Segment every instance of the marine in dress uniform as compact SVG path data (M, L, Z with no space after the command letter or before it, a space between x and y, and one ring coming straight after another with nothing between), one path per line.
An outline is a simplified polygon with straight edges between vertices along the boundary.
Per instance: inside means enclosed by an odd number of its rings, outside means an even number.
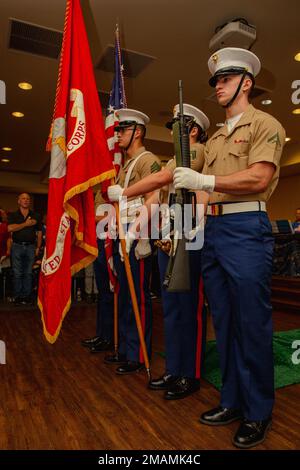
M206 319L204 303L203 286L200 269L201 263L201 249L189 251L191 288L190 292L169 292L163 287L163 283L169 259L169 255L161 249L158 252L158 259L162 289L162 294L165 340L166 368L165 373L160 377L151 381L148 387L153 390L165 390L164 398L170 400L183 398L200 389L200 379L203 362L206 334ZM191 116L190 131L191 167L196 171L201 171L204 163L204 145L200 141L209 126L209 121L205 114L197 108L184 103L183 109L184 115ZM161 203L170 203L171 196L174 191L173 184L169 184L167 191L161 190ZM176 167L175 159L172 159L166 167L173 177L173 173ZM174 109L174 120L179 115L179 104ZM171 130L172 122L165 125ZM196 128L196 133L191 134Z
M190 267L191 291L187 293L168 292L162 287L162 295L165 341L166 369L162 376L152 380L149 384L151 390L165 390L164 398L169 400L183 398L198 390L200 385L200 376L204 353L206 333L206 326L205 309L203 303L203 286L200 269L201 263L201 249L190 251ZM154 176L149 176L124 191L117 186L113 186L108 189L108 196L113 200L117 200L121 194L129 197L137 196L143 192L162 188L160 195L160 203L169 204L171 196L174 192L173 184L173 174L176 164L174 157L162 171ZM197 171L201 171L204 163L204 146L202 142L207 140L206 131L209 126L209 121L205 114L197 108L188 104L184 104L184 115L190 117L189 129L191 156L191 167ZM159 249L158 256L161 284L163 284L169 256L163 249ZM178 118L179 104L174 107L174 115L173 120ZM172 129L172 121L166 124L167 128ZM158 243L161 248L165 247L165 243Z
M116 112L118 116L119 123L117 127L119 145L126 153L124 165L120 171L116 183L122 188L130 187L148 175L160 171L161 167L160 159L143 147L143 142L149 117L145 114L137 110L127 109L121 109ZM126 273L120 252L119 242L114 258L114 263L118 276L120 285L119 296L119 350L117 356L113 355L105 358L105 363L121 363L115 372L118 374L128 374L139 370L144 367L144 359L140 343L130 296ZM151 356L152 322L152 312L150 292L151 256L151 248L150 241L146 239L132 240L128 231L126 237L126 246L129 253L129 259L133 277L135 290L137 297L146 346L149 357ZM121 211L121 221L127 223L132 222L138 209L151 194L144 194L140 198L128 198L127 207Z
M285 131L279 122L270 115L255 108L248 101L249 93L254 84L254 78L260 71L260 61L252 52L237 48L224 48L212 55L208 63L211 74L210 84L215 88L219 104L225 108L227 121L224 126L213 135L206 145L205 162L202 174L181 168L174 170L174 184L177 189L182 187L203 190L210 194L205 229L205 240L202 252L202 270L205 288L213 318L222 375L221 403L218 407L202 414L200 421L208 425L218 425L227 424L235 420L242 420L233 440L233 445L242 448L253 447L264 440L270 427L274 396L274 380L272 342L271 282L273 241L271 226L266 211L266 203L277 185L279 174L279 164L285 140Z
M83 340L82 345L89 348L91 353L96 353L112 349L113 345L113 329L114 307L114 296L110 289L109 276L105 248L105 241L107 232L102 232L101 238L97 237L98 252L98 256L94 262L94 268L96 283L98 291L96 327L96 336ZM95 212L100 205L107 204L102 196L101 191L97 191L95 198ZM100 216L96 216L96 223L100 221L102 217Z

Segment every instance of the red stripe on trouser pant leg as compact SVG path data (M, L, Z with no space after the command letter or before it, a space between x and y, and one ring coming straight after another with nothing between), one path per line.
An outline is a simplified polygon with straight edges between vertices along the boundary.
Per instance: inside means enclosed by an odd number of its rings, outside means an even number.
M146 318L145 305L144 284L144 260L139 260L140 266L140 312L142 329L144 337L145 337L145 326ZM140 363L144 363L144 357L141 346L140 344L139 353L139 361Z
M199 379L201 375L202 348L203 326L202 314L203 308L204 299L203 286L203 281L202 277L200 277L199 286L199 295L197 311L197 328L196 351L196 365L195 376L198 380Z

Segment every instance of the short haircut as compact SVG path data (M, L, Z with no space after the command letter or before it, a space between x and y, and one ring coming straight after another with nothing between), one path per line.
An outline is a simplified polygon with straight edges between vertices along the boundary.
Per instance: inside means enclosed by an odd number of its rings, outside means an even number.
M26 192L23 192L19 194L18 197L18 201L20 197L24 194L27 194L25 195L29 196L30 200L31 198L30 194Z
M249 74L246 74L245 78L250 79L252 83L252 84L248 92L248 96L249 98L253 98L254 96L255 80L253 76Z
M137 126L136 127L141 130L141 140L143 143L146 135L146 127L143 125L137 124Z
M196 128L198 130L197 137L197 142L202 143L204 143L208 140L208 136L206 132L204 131L203 130L200 125L194 122L193 127L191 128Z

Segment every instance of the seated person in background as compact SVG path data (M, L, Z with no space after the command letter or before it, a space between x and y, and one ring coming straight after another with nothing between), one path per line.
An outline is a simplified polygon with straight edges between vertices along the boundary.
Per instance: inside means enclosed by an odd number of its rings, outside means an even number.
M296 211L296 218L295 222L292 223L292 226L294 230L296 233L300 233L300 208L297 208Z

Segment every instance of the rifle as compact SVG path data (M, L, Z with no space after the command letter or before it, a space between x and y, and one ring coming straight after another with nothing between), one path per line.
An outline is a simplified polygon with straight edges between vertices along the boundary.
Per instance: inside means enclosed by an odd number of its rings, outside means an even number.
M190 290L190 275L189 252L184 249L187 241L183 232L184 212L184 205L193 203L194 194L185 189L176 190L175 199L174 233L172 243L172 247L163 285L169 292L185 292ZM189 132L188 122L190 121L190 117L184 116L183 110L182 85L182 81L179 79L179 112L178 119L174 121L172 127L175 151L176 166L190 167L190 155Z

